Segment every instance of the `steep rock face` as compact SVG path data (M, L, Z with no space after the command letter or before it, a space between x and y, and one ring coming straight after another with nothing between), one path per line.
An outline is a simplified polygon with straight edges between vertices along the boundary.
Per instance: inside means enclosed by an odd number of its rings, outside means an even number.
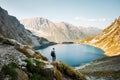
M111 25L102 31L103 32L98 35L92 38L85 39L81 41L78 41L78 43L86 43L97 46L98 47L99 47L105 51L107 56L111 56L120 55L120 17L114 21Z
M8 15L8 12L3 9L0 7L0 36L5 36L3 37L14 39L21 43L33 46L37 46L49 44L50 43L47 39L40 37L36 37L38 36L33 35L33 33L28 30L27 31L21 23L20 25L20 22L13 16Z
M20 21L23 25L24 23L25 28L29 29L31 31L35 34L41 37L47 38L49 40L55 42L60 42L58 43L64 42L76 40L88 37L93 36L99 33L99 31L102 31L98 29L99 30L97 33L97 29L96 29L94 34L92 33L93 34L89 33L88 34L84 31L81 31L85 29L86 31L86 28L82 29L79 28L75 26L68 23L63 22L59 23L55 23L46 19L37 17L37 18L24 19ZM92 30L92 32L93 32L95 31Z
M31 44L32 43L31 40L27 35L25 31L24 26L19 23L19 22L15 17L11 16L8 15L7 11L3 10L0 6L0 35L2 35L2 36L14 39L22 43L27 44L27 43Z

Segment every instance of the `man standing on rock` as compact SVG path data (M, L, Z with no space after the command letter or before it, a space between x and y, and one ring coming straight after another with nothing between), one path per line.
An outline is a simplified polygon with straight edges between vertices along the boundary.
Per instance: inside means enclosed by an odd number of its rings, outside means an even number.
M52 48L51 54L52 58L52 61L55 61L56 59L55 48Z

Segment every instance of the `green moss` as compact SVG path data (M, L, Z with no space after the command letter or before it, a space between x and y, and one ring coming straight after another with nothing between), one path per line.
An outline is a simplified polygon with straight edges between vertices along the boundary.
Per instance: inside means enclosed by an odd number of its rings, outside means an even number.
M32 75L29 75L30 79L35 80L52 80L56 78L56 80L62 80L63 78L63 76L67 78L73 79L74 80L74 79L77 80L86 80L83 76L79 76L81 75L71 67L70 67L63 63L55 62L51 63L56 67L52 69L44 69L43 67L45 64L37 59L33 59L29 58L25 60L27 62L27 66L26 66L29 73L33 74Z
M34 66L30 58L28 58L24 61L27 62L27 67L26 65L27 69L31 72L34 72Z
M41 77L37 74L33 74L31 78L31 80L39 80L40 78Z
M32 75L31 80L50 80L45 77L41 76L38 74L33 74L33 77Z
M35 80L49 80L51 76L52 78L54 74L49 70L43 68L43 67L45 64L37 59L26 58L28 59L24 60L27 62L27 66L25 67L27 67L27 71L33 75L29 75L30 79Z
M18 66L14 63L10 63L10 64L3 66L2 70L0 71L3 72L5 74L9 75L10 76L10 80L16 80L17 78L17 73L16 69Z
M33 72L38 73L39 73L40 69L45 65L44 63L36 59L35 59L28 58L24 61L27 62L27 68L30 72L35 73Z

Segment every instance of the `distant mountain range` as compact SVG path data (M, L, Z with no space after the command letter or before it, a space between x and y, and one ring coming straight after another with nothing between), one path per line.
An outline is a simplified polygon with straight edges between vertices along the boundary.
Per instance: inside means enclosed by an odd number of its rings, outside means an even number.
M92 38L82 39L84 40L77 41L77 43L85 43L93 45L99 47L105 51L106 53L106 55L111 56L120 55L120 17L114 21L110 26L105 29L98 35Z
M96 28L92 27L89 28L79 27L73 25L65 22L55 23L47 19L38 17L36 18L34 18L24 19L20 21L22 25L23 24L25 27L25 28L31 31L36 35L40 37L43 37L49 40L50 41L56 42L59 43L63 42L67 42L71 41L85 38L97 35L98 34L101 32L101 29Z

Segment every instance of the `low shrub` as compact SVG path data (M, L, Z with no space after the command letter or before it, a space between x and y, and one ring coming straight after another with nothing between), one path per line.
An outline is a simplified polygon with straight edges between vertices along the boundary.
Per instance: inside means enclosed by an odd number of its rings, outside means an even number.
M55 72L56 80L62 80L62 75L60 71L56 69Z
M65 75L73 79L78 80L86 80L85 77L82 76L76 71L71 67L70 67L65 64L61 62L53 62L52 64L64 75Z
M1 72L3 72L3 74L8 75L10 76L10 80L16 80L17 78L17 73L16 68L19 67L15 64L17 63L10 63L10 64L3 66Z
M33 77L32 75L31 80L50 80L46 77L44 77L40 75L35 73L34 75L33 73Z
M52 77L53 74L48 70L47 72L47 69L45 69L42 67L46 64L42 62L37 59L26 58L28 59L24 60L27 62L27 66L25 67L27 67L27 71L33 75L29 75L30 79L35 80L49 80L50 75Z
M33 74L31 78L31 80L39 80L40 78L41 77L37 74Z

